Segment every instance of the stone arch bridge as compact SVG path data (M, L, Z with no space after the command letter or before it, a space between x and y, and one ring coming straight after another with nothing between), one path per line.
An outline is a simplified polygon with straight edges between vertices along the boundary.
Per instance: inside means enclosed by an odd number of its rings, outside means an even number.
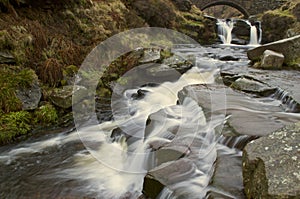
M202 10L204 10L207 8L218 5L227 5L237 9L238 10L247 18L252 15L254 15L265 12L265 11L270 10L276 9L283 5L288 0L191 0L196 6Z

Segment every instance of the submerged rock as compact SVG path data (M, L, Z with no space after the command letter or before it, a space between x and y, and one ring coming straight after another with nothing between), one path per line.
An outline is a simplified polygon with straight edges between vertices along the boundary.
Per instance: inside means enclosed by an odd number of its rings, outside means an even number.
M156 62L160 60L161 58L161 52L160 54L161 50L159 49L144 49L144 52L142 57L139 61L139 63L143 64L152 62Z
M239 58L232 55L222 55L224 56L220 56L219 60L224 61L238 61L239 59Z
M284 61L284 55L282 53L278 53L270 50L265 50L267 51L264 51L261 64L260 67L266 69L281 69Z
M300 198L300 153L299 155L300 147L299 143L300 139L300 122L281 129L266 137L263 137L249 143L244 150L243 159L243 171L245 191L248 198L283 198Z
M247 53L248 58L252 61L259 61L266 50L271 50L283 54L285 58L284 63L288 65L292 65L300 62L300 35L297 35L297 36L286 39L281 40L267 44L258 47L250 50Z
M251 93L253 93L257 94L261 96L268 96L273 93L274 93L276 89L271 87L268 85L264 83L254 79L250 79L246 77L241 77L233 82L231 85L232 88L246 92Z
M169 144L169 146L166 146L161 148L155 152L156 161L156 165L160 165L163 163L169 162L170 161L176 160L182 157L188 153L189 153L189 149L185 146L181 146Z

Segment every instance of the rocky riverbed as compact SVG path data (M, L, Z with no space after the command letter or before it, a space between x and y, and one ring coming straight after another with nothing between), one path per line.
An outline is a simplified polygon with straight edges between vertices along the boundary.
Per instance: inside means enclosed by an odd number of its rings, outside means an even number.
M224 198L299 198L299 123L300 99L299 76L299 1L290 1L279 9L260 14L254 20L262 20L263 42L275 42L253 49L243 46L207 45L216 41L215 24L203 16L202 12L188 1L153 0L119 1L72 1L68 2L42 1L0 1L0 97L0 148L1 190L0 198L24 197L33 198L57 197L86 198L176 198L180 197L197 198L201 197ZM111 109L111 96L115 85L125 86L128 82L122 75L139 65L146 64L148 68L141 74L160 81L135 88L127 87L127 101L134 111L138 109L131 104L150 103L148 95L162 97L158 104L171 97L175 103L169 108L162 106L161 111L147 113L145 133L149 135L159 128L164 129L163 120L169 128L147 143L147 152L152 151L146 162L129 156L136 166L149 165L137 176L121 174L102 165L88 153L75 131L72 115L72 95L76 96L83 100L82 107L90 104L84 100L89 94L86 87L73 87L80 66L87 53L100 42L119 32L144 26L157 26L177 30L197 40L203 46L177 46L171 49L159 46L155 49L137 49L121 56L111 63L99 82L95 97L98 121L103 124L107 142L87 139L94 149L102 148L99 153L112 159L116 165L121 166L125 163L110 150L112 146L125 152L135 149L136 140L125 134L122 129L104 122L116 122ZM214 83L193 83L185 85L174 97L161 87L170 88L164 81L169 81L176 84L181 75L193 68L202 72L216 70ZM187 124L196 120L204 127L194 137L184 136L195 124ZM163 79L170 71L176 71L176 75ZM80 74L93 79L95 74ZM179 120L179 110L186 114ZM88 132L97 132L92 127ZM165 91L160 94L153 91ZM187 81L195 82L192 78ZM181 123L184 118L186 124Z

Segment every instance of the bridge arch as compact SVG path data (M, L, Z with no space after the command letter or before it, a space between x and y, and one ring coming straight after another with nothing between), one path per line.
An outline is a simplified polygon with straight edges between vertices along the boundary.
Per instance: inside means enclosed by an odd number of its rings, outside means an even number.
M241 12L244 16L246 18L248 18L250 15L247 10L237 3L236 2L226 1L222 0L224 1L213 1L203 5L202 4L200 8L202 11L210 7L216 6L219 5L226 5L234 8Z

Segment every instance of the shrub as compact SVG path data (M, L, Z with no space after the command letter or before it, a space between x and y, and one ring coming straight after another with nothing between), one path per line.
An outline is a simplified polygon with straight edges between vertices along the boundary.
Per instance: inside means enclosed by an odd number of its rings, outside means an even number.
M40 107L34 112L35 120L34 122L37 124L52 124L56 122L58 118L58 116L55 107L50 104L47 104Z

